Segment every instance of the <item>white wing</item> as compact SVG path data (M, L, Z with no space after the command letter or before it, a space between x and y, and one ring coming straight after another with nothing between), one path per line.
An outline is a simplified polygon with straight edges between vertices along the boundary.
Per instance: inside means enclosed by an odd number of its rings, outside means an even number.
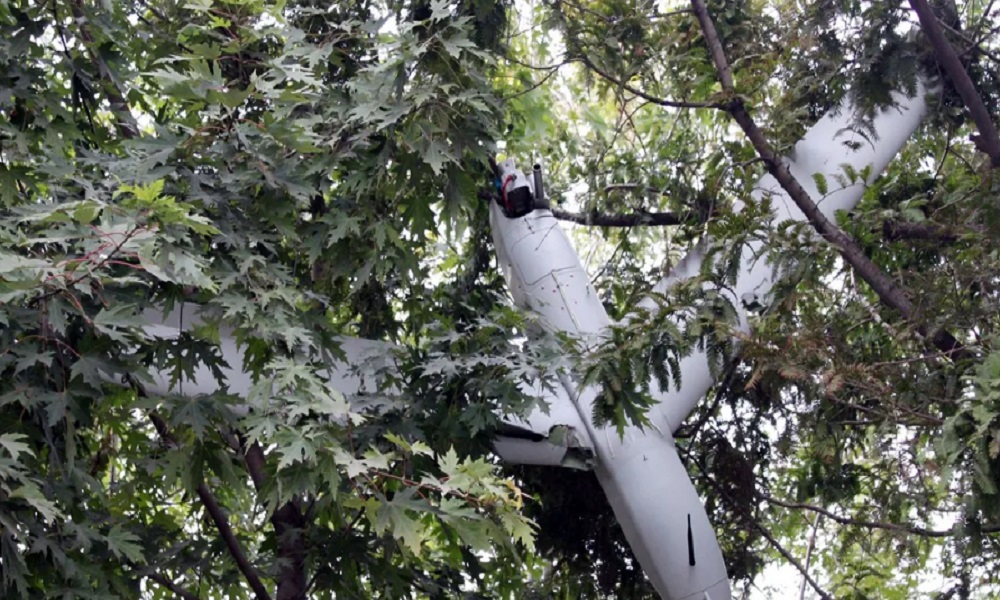
M593 451L580 419L560 386L553 392L538 382L521 385L524 392L545 402L548 406L548 413L538 408L525 418L508 417L494 443L495 450L506 462L515 463L590 468ZM332 357L326 375L332 387L343 394L355 409L376 409L392 395L392 390L380 390L380 371L393 368L395 347L390 343L342 336L338 341L343 360ZM172 385L169 373L153 369L150 373L152 381L146 385L146 393L194 396L223 391L223 386L208 367L200 364L194 366L194 376L184 378ZM203 323L198 304L185 303L166 313L153 308L143 313L146 334L152 338L171 339ZM231 328L220 327L220 352L226 364L222 368L226 393L246 397L253 384L250 374L243 369L244 351L237 344Z

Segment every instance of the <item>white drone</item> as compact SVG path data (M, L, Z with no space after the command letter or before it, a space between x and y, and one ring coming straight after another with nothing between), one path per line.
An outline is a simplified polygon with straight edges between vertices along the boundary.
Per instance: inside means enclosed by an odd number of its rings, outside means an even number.
M562 377L555 392L524 383L524 391L545 399L550 412L537 410L522 419L507 419L507 424L532 435L497 437L494 451L509 463L563 466L592 466L636 557L659 594L666 600L731 600L731 590L723 558L706 511L678 456L672 435L714 383L706 353L696 350L681 361L682 387L666 391L650 383L657 403L647 414L651 427L626 429L623 437L613 429L593 426L593 403L600 389L579 386L572 378ZM501 200L491 204L491 224L497 253L516 306L536 312L543 327L573 335L597 337L612 324L573 247L549 209L537 207L542 198L541 173L537 166L530 180L509 158L499 166ZM912 99L895 93L896 107L882 111L874 120L874 135L862 136L853 131L854 107L847 102L814 125L786 159L789 169L829 218L858 204L867 185L880 174L917 128L927 112L925 90L921 87ZM776 273L761 255L761 241L745 245L735 287L723 291L738 309L740 328L748 328L745 304L767 303ZM387 353L384 343L349 338L341 344L347 363L330 365L329 383L349 398L356 396L364 384L353 365L362 365L367 355ZM166 315L148 311L146 332L152 337L171 338L199 323L196 305L184 305ZM155 372L148 393L196 395L218 391L220 386L208 368L202 367L179 388L170 385L169 373ZM221 354L230 367L223 370L230 394L246 395L252 384L249 374L240 369L244 356L230 332L222 331ZM755 197L770 196L775 221L807 220L769 174L757 182ZM659 293L698 273L704 254L695 249L653 288ZM834 183L847 166L870 177L821 195L815 185L815 173ZM573 432L557 441L548 437L558 426ZM656 311L656 302L646 299L639 306Z

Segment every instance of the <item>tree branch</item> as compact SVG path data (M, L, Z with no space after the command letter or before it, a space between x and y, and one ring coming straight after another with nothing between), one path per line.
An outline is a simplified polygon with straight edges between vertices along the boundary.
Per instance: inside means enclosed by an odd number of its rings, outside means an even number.
M832 596L824 590L809 574L807 569L786 549L776 539L748 510L745 502L736 499L711 476L709 471L701 460L689 453L688 455L698 467L707 483L736 510L744 515L747 519L776 550L794 567L801 573L804 579L817 593L824 600L833 600ZM699 0L691 0L694 2Z
M817 532L822 520L822 516L817 516L812 528L808 542L803 570L808 571L811 561L816 542ZM805 600L805 595L807 582L804 577L800 587L799 600Z
M807 569L787 550L782 546L772 534L755 519L751 517L750 520L753 525L784 558L801 573L804 579L820 596L824 600L833 600L832 596L820 587L818 583L810 576Z
M220 534L235 562L259 600L271 600L270 595L262 583L256 570L246 556L231 526L225 513L214 496L203 482L196 489L197 494ZM169 430L167 423L156 412L150 412L149 417L160 437L172 445L177 446L177 442Z
M1000 168L1000 135L981 97L954 49L947 40L936 16L926 0L909 0L911 6L916 13L925 34L931 42L937 60L959 94L970 113L981 135L981 146L988 155L994 168Z
M930 538L941 538L954 536L958 533L955 528L944 530L934 530L925 528L889 523L860 520L840 516L822 507L801 503L783 501L760 492L760 497L767 502L784 508L806 510L822 515L842 525L855 526L870 529L877 529ZM987 526L980 529L985 533L993 533L1000 532L1000 526Z
M199 596L182 588L165 577L156 573L149 573L144 576L168 590L184 600L199 600Z
M841 230L822 213L816 204L791 173L786 163L778 157L763 134L746 109L743 99L736 95L731 71L720 40L703 0L691 0L695 14L700 24L723 89L733 99L726 103L726 109L745 133L763 161L769 173L774 177L819 234L836 248L844 259L875 292L884 304L900 313L903 318L915 326L922 336L929 338L936 347L956 359L967 356L967 349L947 331L930 331L922 321L916 307L901 288L894 283L877 265L868 258L856 241Z
M571 212L548 206L536 206L536 208L548 208L556 219L567 221L587 226L618 227L649 226L665 226L680 225L696 217L693 213L653 212L619 213L600 213L596 212L584 213ZM496 194L489 190L482 189L477 193L480 199L489 202L493 202L497 200Z
M621 191L637 193L646 193L660 195L666 195L664 191L658 188L637 183L618 183L614 184L608 184L603 188L603 192L606 194L616 191Z
M115 80L114 76L106 62L94 48L94 39L89 27L88 20L83 10L83 0L71 0L70 5L72 16L78 27L83 44L103 83L110 104L117 117L117 128L122 137L129 139L137 137L139 132L138 125L130 109L122 91Z
M255 488L258 493L261 492L266 480L266 476L264 471L265 465L265 459L262 448L258 442L249 445L245 436L238 433L242 449L245 464L253 482Z
M308 589L305 564L306 550L301 533L307 523L298 502L294 498L283 505L271 515L270 522L274 528L279 558L277 600L304 600ZM244 460L256 490L260 493L266 484L265 457L260 444L256 442L249 444L245 436L240 435L240 442L243 449Z
M670 212L639 212L627 214L615 213L600 213L596 212L584 213L577 213L566 211L556 208L551 208L552 215L558 219L588 226L617 227L650 226L665 226L678 225L687 221L693 215L680 215Z
M882 226L882 231L885 238L890 241L905 240L925 240L939 243L948 244L956 242L966 233L983 233L982 228L974 225L968 226L967 232L952 229L946 226L931 222L918 223L894 220L886 220Z
M278 554L278 586L276 600L306 600L308 582L305 565L306 549L303 533L306 521L298 502L294 498L280 507L271 517L271 522L275 530Z
M700 102L678 101L664 99L647 93L624 82L613 76L608 72L598 67L590 58L582 54L576 58L589 68L608 81L638 97L645 99L651 103L666 107L677 108L703 108L724 109L725 105L715 102Z

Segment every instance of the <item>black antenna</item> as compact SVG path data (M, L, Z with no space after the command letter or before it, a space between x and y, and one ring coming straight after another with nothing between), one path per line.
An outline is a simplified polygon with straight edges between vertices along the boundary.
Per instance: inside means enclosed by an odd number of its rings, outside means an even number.
M696 566L696 561L694 549L693 534L691 523L691 516L689 512L687 516L687 531L688 553L689 566Z

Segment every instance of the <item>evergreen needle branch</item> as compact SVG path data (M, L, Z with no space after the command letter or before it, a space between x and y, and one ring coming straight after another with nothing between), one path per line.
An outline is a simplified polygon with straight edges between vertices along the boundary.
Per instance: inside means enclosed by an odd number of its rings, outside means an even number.
M240 544L231 526L225 513L215 497L204 483L197 485L196 492L220 534L235 562L259 600L271 600L271 596L263 584L256 570L248 559ZM160 437L172 445L176 446L177 442L170 431L166 422L156 412L150 412L149 417Z
M703 0L691 0L694 11L702 30L723 89L732 99L726 103L726 109L744 132L771 174L806 217L817 233L835 247L844 259L875 292L883 304L895 310L908 322L915 326L920 334L931 341L940 350L948 354L955 360L968 357L968 350L951 334L942 330L932 331L923 323L918 310L901 287L896 285L874 262L869 259L856 241L846 234L823 214L808 193L794 177L786 164L775 152L747 110L742 98L736 94L732 73L721 42Z
M930 41L938 62L951 81L971 115L982 137L980 147L989 155L993 168L1000 168L1000 134L975 86L954 49L945 37L943 30L927 0L908 0L917 15L923 31Z

